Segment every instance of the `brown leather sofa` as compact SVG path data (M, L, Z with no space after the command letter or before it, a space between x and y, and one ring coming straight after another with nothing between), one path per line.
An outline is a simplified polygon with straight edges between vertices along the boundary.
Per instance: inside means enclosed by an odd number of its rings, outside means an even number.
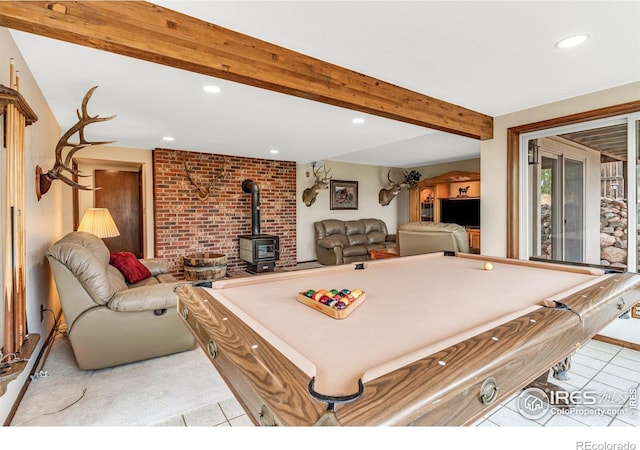
M460 225L447 223L417 222L410 222L399 225L397 233L398 251L400 256L406 256L444 251L453 251L467 253L469 252L469 242L466 229Z
M318 262L324 265L334 265L362 261L370 259L369 252L374 249L380 249L396 246L396 235L388 233L385 221L373 218L346 221L333 219L322 220L314 223L316 250Z
M193 337L176 312L177 296L173 289L181 283L168 273L168 263L161 259L139 259L151 272L151 276L135 284L128 285L122 273L110 264L110 252L102 240L94 235L86 232L73 232L66 235L47 250L46 255L52 270L67 328L67 333L78 365L83 371L104 368L193 349L195 344Z

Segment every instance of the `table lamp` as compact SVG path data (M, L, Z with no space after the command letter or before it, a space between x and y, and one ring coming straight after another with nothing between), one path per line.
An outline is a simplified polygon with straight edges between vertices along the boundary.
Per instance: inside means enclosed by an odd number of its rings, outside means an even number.
M120 235L119 231L114 221L107 208L88 208L85 212L79 225L77 231L83 231L91 233L100 238L104 238L115 237Z

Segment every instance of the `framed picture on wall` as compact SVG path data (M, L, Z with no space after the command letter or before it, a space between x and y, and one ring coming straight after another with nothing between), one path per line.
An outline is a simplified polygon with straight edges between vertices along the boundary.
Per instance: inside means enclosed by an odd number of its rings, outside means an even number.
M330 180L330 210L339 210L358 209L358 182L356 181Z

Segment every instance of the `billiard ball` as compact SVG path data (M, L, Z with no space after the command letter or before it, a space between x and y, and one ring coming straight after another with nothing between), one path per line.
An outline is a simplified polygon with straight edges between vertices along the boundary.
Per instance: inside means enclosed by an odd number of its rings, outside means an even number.
M484 270L489 271L493 270L493 266L492 263L488 262L487 261L484 265Z

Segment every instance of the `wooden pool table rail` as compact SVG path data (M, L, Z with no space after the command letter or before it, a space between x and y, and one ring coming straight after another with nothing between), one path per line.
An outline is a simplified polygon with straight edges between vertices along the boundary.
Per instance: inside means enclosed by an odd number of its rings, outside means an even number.
M567 297L562 300L582 317L566 310L542 308L525 315L366 383L364 395L357 404L346 404L337 412L341 423L352 425L465 425L477 420L494 406L528 385L560 360L574 353L605 326L629 308L640 295L637 275L624 274L613 276ZM498 397L492 405L484 405L480 400L480 387L489 376L497 379ZM621 298L625 298L622 310L618 306ZM413 377L412 372L421 374ZM445 361L444 367L438 361Z
M603 277L601 281L560 300L574 311L541 308L365 383L363 395L356 402L336 405L336 419L342 425L464 425L476 420L510 395L526 386L560 360L572 354L604 327L631 307L640 297L639 276L631 274L616 274ZM309 377L271 345L221 304L206 290L186 285L178 289L178 312L248 413L256 424L272 422L279 425L313 425L324 415L327 405L311 398L307 390ZM480 399L480 387L491 376L497 381L497 400L486 406ZM217 355L213 358L208 349L212 340L217 347ZM273 419L264 420L264 411L273 415ZM258 343L258 349L250 348L254 343Z
M205 352L252 420L257 425L271 424L271 418L264 417L265 411L273 412L276 425L307 425L318 420L325 411L326 405L316 401L311 401L307 388L310 378L267 341L211 296L207 290L189 285L183 285L176 290L178 294L178 313L194 335L198 343ZM212 341L216 351L212 354ZM252 348L255 343L259 343L257 348Z

